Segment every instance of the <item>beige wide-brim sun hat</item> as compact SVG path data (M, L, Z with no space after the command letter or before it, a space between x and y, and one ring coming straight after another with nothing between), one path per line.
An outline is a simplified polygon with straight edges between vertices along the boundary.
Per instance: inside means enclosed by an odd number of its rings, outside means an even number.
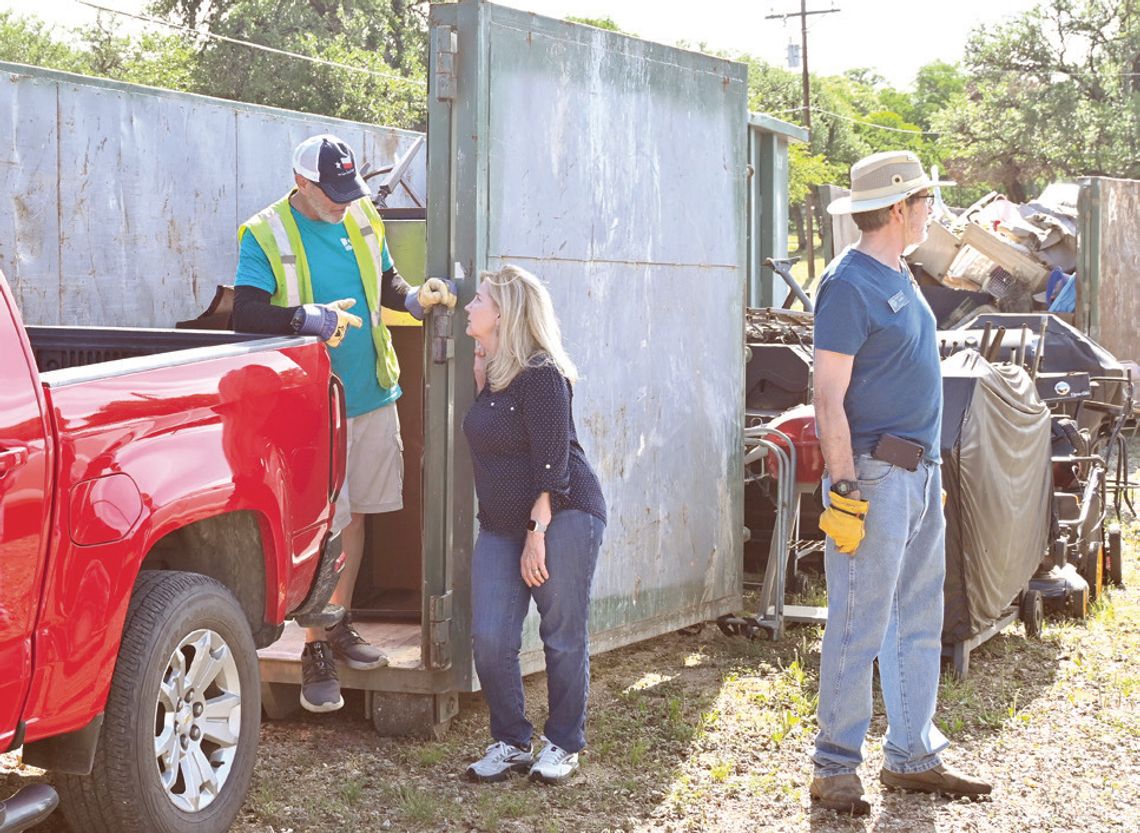
M892 205L926 188L955 185L953 181L931 180L924 171L920 161L914 153L906 151L887 151L874 154L855 163L851 169L851 194L832 201L827 207L828 213L836 215L857 213L871 211Z

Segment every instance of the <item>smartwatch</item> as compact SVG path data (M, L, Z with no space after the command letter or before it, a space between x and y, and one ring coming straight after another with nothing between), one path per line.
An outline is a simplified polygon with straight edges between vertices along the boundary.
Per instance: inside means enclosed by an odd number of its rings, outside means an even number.
M527 532L544 533L548 530L548 525L536 520L532 518L527 523Z
M859 490L859 486L856 480L839 480L831 484L831 490L842 497L846 497L852 493Z

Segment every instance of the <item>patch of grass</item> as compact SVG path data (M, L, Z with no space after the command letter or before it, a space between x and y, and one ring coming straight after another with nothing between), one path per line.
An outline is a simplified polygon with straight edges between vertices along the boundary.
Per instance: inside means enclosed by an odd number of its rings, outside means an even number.
M721 783L725 782L734 770L734 766L729 762L721 761L710 767L709 772L710 777L714 782Z
M476 806L480 821L479 831L495 831L503 819L518 819L526 817L537 812L538 797L525 784L522 790L509 789L484 792L479 798Z
M340 786L338 791L341 797L348 805L353 806L358 805L363 793L363 785L360 779L356 778L347 778Z
M973 680L969 678L962 680L951 672L947 672L942 675L939 691L939 702L943 707L962 706L969 708L975 706L975 689Z
M396 792L396 803L401 812L408 820L423 823L435 821L440 803L439 797L427 791L411 785L399 785Z
M797 605L820 607L825 607L827 602L826 584L823 575L803 573L804 583L802 588L799 592L790 594L787 603Z
M257 780L250 792L247 801L260 816L274 823L280 823L285 820L285 813L287 806L279 792L278 782L266 780Z
M447 755L448 749L444 744L436 743L432 743L421 746L414 753L415 758L420 765L426 767L434 766L442 761Z
M934 721L939 728L948 738L953 739L957 738L963 731L965 727L965 720L960 716L944 717L936 716Z
M642 738L636 738L628 747L626 756L629 763L635 767L639 767L644 763L646 754L649 749L649 742Z

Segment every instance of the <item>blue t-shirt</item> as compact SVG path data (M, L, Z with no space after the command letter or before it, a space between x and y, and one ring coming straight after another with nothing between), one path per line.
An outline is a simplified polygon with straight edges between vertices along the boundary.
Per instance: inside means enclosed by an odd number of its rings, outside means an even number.
M298 226L309 267L314 303L326 303L346 298L355 298L356 304L351 311L365 321L361 328L349 328L342 344L329 350L333 371L344 382L348 417L358 416L394 402L402 393L398 384L389 389L381 387L376 374L377 354L369 326L368 305L355 256L344 224L334 224L310 220L290 206ZM267 257L251 232L242 236L235 284L255 287L273 294L277 288L276 280ZM381 258L382 271L387 271L393 264L385 241Z
M936 338L936 318L907 271L897 271L850 247L838 257L823 275L817 298L814 323L814 348L854 356L852 374L844 404L851 432L853 453L871 453L882 434L892 434L924 445L927 459L939 463L942 407L942 378Z

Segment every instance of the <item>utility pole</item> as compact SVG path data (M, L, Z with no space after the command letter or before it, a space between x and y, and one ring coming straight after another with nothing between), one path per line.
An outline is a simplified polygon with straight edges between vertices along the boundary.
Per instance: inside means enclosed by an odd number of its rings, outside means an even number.
M810 137L812 129L810 102L810 85L808 63L807 19L808 15L834 13L841 10L834 7L830 9L807 11L806 0L800 0L800 10L798 14L801 20L802 106L804 123ZM813 195L809 189L806 205L807 210L806 225L808 272L808 283L814 282L815 277L814 254L814 236ZM796 15L795 11L790 13L767 15L765 19L784 19Z

